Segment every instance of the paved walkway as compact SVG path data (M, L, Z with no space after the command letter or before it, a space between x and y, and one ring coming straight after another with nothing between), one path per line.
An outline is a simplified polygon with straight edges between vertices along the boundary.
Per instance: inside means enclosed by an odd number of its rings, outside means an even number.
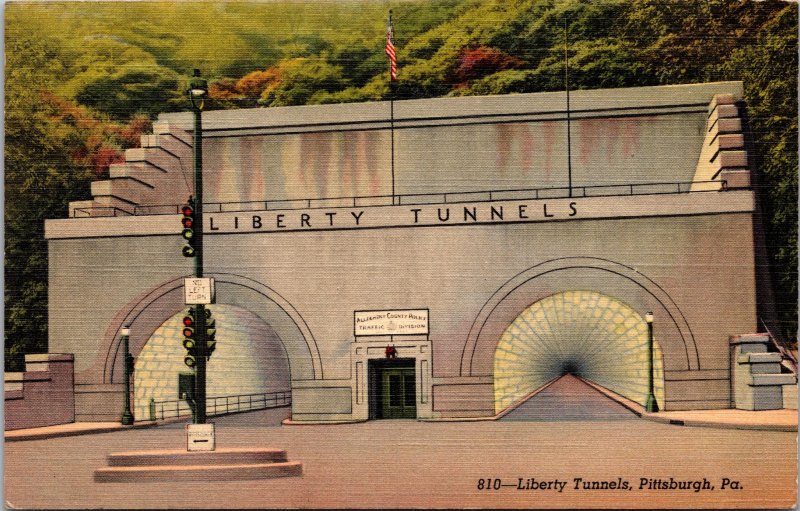
M135 428L148 427L152 426L152 424L143 425L140 423L133 426L124 426L119 423L111 422L81 422L34 428L21 429L4 432L6 442L73 436L96 433L102 433L116 431L122 431Z
M657 422L687 426L758 430L779 431L798 431L798 410L779 410L751 411L732 409L723 410L705 410L661 412L652 414L643 414L642 418Z
M665 424L698 427L707 427L727 429L739 429L773 431L798 431L798 411L788 409L756 411L752 411L733 409L710 410L672 411L663 411L655 413L647 413L642 406L592 382L581 380L594 389L624 406L642 418L648 420Z

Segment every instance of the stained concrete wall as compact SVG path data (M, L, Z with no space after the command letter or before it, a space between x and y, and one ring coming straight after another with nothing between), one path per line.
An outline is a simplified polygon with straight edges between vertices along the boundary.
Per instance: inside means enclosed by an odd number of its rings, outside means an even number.
M392 174L397 195L568 186L566 96L561 92L399 101L394 104L394 165L392 169L392 139L388 102L204 112L204 187L208 203L386 195L392 194ZM707 131L708 107L715 95L741 96L741 82L622 89L574 91L571 95L572 184L576 186L692 181ZM183 113L161 114L161 123L191 131L191 116Z

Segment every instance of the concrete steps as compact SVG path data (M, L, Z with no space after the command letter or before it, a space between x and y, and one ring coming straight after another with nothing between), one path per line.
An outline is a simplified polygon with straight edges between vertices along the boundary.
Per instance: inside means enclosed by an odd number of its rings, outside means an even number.
M113 482L120 483L133 482L231 480L246 480L298 476L302 476L302 462L289 461L285 450L267 448L229 448L210 451L161 450L110 453L107 458L108 466L95 470L94 477L95 482Z
M263 463L284 462L288 461L287 454L284 450L267 448L263 449L233 448L213 451L194 451L188 452L184 450L142 451L135 451L109 454L107 458L109 466L136 466L159 465L200 465L217 464L221 465L234 464Z

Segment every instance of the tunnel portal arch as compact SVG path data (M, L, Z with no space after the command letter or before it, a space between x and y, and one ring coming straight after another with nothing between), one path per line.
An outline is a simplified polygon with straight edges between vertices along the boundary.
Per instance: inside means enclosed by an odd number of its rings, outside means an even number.
M675 301L664 288L648 276L632 267L607 259L591 257L566 257L549 260L522 271L508 280L489 297L475 318L463 347L460 374L464 376L493 376L495 349L504 331L523 311L534 303L550 295L571 290L587 290L618 299L629 306L640 315L651 310L655 315L654 328L662 350L665 370L701 370L698 349L691 327Z
M504 331L495 350L493 374L495 413L499 413L549 382L565 374L571 374L587 379L642 405L646 402L648 394L648 335L646 322L635 310L620 300L592 291L573 290L554 294L537 301L525 309ZM656 400L662 408L664 403L663 362L656 342L656 351L653 361Z
M323 378L323 370L319 351L313 334L299 312L280 293L259 282L236 274L210 274L206 276L215 277L217 304L235 306L248 311L260 318L273 330L281 340L288 356L291 380L310 380ZM185 309L183 293L183 277L178 277L136 297L120 310L106 330L101 350L106 355L100 360L103 383L121 383L123 368L119 331L125 324L130 327L130 351L135 357L139 355L150 338L158 328L172 317Z
M236 398L235 407L251 408L254 403L284 402L291 390L288 357L282 341L272 328L258 316L242 308L229 305L209 305L217 327L216 343L214 351L208 361L206 379L209 411L217 411L217 404L228 409L230 399ZM179 312L160 325L150 337L136 358L134 377L134 417L149 417L151 401L161 409L154 409L155 416L181 415L180 411L188 412L188 406L178 394L178 374L190 374L191 370L182 362L186 352L182 345L184 313Z

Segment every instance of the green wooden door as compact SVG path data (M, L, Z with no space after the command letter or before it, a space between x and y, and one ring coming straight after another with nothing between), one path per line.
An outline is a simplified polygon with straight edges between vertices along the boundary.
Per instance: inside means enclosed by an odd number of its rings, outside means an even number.
M385 368L381 371L382 375L382 417L386 419L416 418L416 395L415 372L414 368Z

